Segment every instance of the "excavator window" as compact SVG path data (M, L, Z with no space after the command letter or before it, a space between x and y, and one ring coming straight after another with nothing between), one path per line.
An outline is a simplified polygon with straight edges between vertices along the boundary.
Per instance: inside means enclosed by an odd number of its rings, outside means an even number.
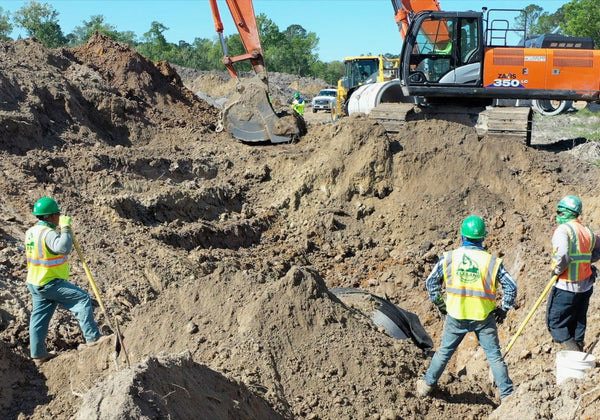
M460 64L468 64L481 60L478 53L480 45L479 34L479 23L478 19L470 18L461 19L460 29Z
M377 73L379 70L379 64L378 59L368 59L357 59L346 63L346 74L350 87L358 86L359 84L364 82L367 79L374 73Z
M420 83L437 83L443 75L456 66L455 64L454 31L455 22L451 19L441 18L433 18L424 20L419 30L410 60L410 68L419 75L411 79Z
M408 82L415 85L440 84L477 84L480 79L480 66L482 55L481 22L479 18L470 16L454 16L450 17L446 16L432 16L424 18L415 30L415 36L410 55Z

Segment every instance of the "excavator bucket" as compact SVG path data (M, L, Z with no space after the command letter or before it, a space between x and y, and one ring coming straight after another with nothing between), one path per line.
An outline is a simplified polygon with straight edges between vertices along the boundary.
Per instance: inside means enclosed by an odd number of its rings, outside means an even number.
M290 142L298 138L302 133L304 123L299 115L290 115L279 117L275 112L269 99L267 85L258 76L247 79L238 79L236 91L225 105L223 109L222 119L225 126L240 141L252 143L259 142L283 143Z

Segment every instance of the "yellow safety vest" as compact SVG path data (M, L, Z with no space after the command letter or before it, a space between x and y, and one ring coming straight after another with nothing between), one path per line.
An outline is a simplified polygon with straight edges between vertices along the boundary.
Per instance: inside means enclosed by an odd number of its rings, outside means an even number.
M304 114L305 102L307 102L303 100L300 102L299 100L295 99L292 104L292 109L300 115L302 115Z
M569 246L568 254L571 260L566 270L558 276L559 279L569 282L577 282L582 281L590 277L592 273L591 264L592 251L595 246L596 237L590 229L582 225L579 220L573 220L564 224L568 228Z
M482 250L460 248L454 251L444 253L443 270L447 296L446 301L448 315L456 319L467 320L484 320L495 307L497 284L496 277L502 260Z
M70 272L68 260L68 255L53 254L47 247L45 241L46 235L52 230L47 226L38 224L29 229L26 233L26 253L28 273L27 276L27 282L35 286L43 286L54 279L59 279L68 280Z

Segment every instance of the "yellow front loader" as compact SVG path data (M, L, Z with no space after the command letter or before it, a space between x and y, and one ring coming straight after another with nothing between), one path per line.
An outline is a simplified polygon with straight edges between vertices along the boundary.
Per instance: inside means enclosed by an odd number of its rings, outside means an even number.
M343 115L347 115L347 104L350 97L357 88L365 84L392 80L398 78L398 69L399 59L395 58L387 58L382 55L376 56L367 56L347 57L343 59L346 72L345 76L338 81L336 102L334 108L332 108L332 118L336 119Z

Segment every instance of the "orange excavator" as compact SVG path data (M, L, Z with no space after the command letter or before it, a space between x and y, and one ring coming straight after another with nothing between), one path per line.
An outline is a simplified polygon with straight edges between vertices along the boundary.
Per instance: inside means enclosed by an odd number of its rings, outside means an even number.
M234 137L242 141L251 143L260 142L282 143L291 141L297 138L303 130L304 123L301 116L294 114L283 117L279 117L275 112L270 101L268 93L267 74L262 46L260 40L252 0L225 0L228 8L231 13L246 53L238 56L230 56L225 41L223 34L224 29L216 0L209 0L217 33L218 33L224 55L223 62L232 78L237 80L236 91L224 106L221 115L221 122L216 130L227 127ZM242 80L238 76L233 64L248 60L256 73L255 77Z
M568 37L550 38L534 48L525 46L527 29L512 29L502 13L521 11L512 9L484 9L480 12L442 12L438 0L391 0L403 40L397 80L362 85L349 99L348 113L363 112L380 121L390 131L399 131L405 121L412 119L443 118L474 125L480 134L516 137L529 144L531 137L532 119L530 107L488 107L503 100L563 100L597 101L600 97L600 51L594 49L589 39ZM226 0L246 51L240 56L230 57L223 36L223 28L216 0L209 0L224 53L223 61L233 78L237 78L233 63L249 60L257 77L238 82L237 90L223 109L222 119L236 138L249 142L289 142L300 135L302 122L295 115L282 118L276 115L269 99L264 57L258 33L252 0Z
M567 100L596 101L600 98L600 51L593 49L593 41L585 38L553 36L534 48L525 46L526 29L512 29L505 17L506 12L520 12L512 9L489 9L483 8L482 12L442 12L438 0L391 0L403 40L397 80L361 86L351 97L348 106L349 113L364 112L379 120L392 131L399 131L404 121L434 116L455 119L462 116L473 123L481 134L492 134L516 137L529 144L531 133L531 111L529 107L488 107L502 100L520 100L563 101Z

